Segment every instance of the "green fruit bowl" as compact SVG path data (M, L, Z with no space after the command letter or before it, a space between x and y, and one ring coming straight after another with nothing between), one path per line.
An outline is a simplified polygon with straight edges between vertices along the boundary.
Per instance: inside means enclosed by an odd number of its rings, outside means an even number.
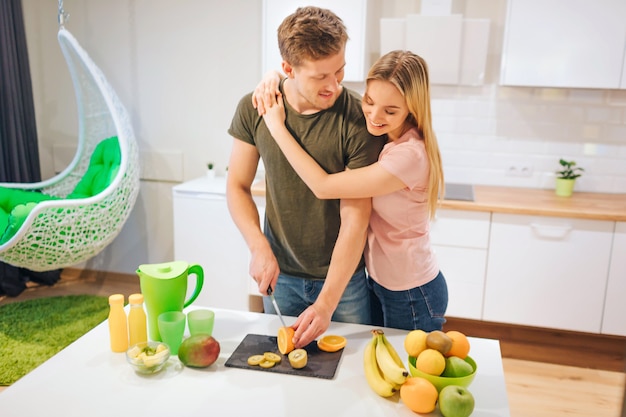
M408 358L409 371L412 376L417 377L421 377L431 382L436 388L439 393L444 387L451 385L457 385L467 387L473 382L477 369L477 364L471 357L467 356L464 360L472 366L473 372L467 376L459 377L447 377L431 375L418 370L415 366L416 362L416 358L410 355Z

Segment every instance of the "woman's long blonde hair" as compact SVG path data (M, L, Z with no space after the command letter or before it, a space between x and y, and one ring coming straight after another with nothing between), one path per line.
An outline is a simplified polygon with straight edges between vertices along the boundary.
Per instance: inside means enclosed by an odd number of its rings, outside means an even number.
M409 114L406 121L409 126L417 128L420 135L423 139L430 166L429 173L428 205L430 218L434 218L438 203L438 199L444 195L444 176L440 152L436 136L432 127L432 122L429 78L427 65L424 59L409 51L396 50L388 53L377 60L368 73L367 80L375 80L388 81L395 85L404 97L409 110Z

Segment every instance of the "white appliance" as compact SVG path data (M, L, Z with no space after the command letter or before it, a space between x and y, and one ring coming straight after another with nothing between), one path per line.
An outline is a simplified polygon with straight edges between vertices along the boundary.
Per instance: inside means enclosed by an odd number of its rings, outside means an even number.
M250 255L244 240L231 218L226 201L226 177L201 177L173 187L174 243L174 252L175 260L201 264L204 270L204 283L202 291L194 303L203 306L241 310L247 311L251 310L251 295L258 295L256 284L248 274ZM261 218L264 216L264 204L258 204ZM193 275L190 279L188 294L193 290Z

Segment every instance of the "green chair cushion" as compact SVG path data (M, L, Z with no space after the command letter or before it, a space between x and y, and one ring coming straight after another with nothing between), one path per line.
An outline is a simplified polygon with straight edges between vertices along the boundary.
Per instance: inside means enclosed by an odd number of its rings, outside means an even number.
M34 191L28 191L19 189L5 188L0 187L0 230L2 234L0 238L0 245L6 243L19 229L37 203L43 201L58 199L57 197L47 195Z
M5 212L5 211L0 208L0 230L5 230L8 224L9 218L10 213ZM0 239L2 239L2 236L0 236ZM1 241L0 243L1 245Z
M97 195L109 186L117 174L120 168L121 156L118 137L111 137L100 142L94 150L87 170L72 192L65 199L87 198ZM37 203L48 200L59 200L59 197L47 195L37 191L29 191L18 189L0 187L0 245L5 243L15 235Z
M121 156L118 137L111 137L100 142L94 150L87 170L80 181L68 198L86 198L94 196L100 193L110 185L119 170L121 160Z

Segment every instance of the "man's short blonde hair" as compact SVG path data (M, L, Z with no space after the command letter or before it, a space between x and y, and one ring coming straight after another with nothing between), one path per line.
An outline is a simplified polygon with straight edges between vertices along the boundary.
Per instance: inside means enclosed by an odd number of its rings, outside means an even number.
M292 14L284 19L277 31L279 49L283 60L296 67L300 65L306 60L315 61L335 55L344 49L348 39L347 30L342 20L330 10L311 6L299 8Z

